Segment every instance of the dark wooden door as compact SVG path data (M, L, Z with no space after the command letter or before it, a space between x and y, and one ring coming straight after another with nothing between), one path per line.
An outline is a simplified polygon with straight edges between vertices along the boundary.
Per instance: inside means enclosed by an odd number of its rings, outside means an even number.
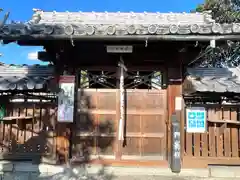
M128 159L139 160L143 159L150 160L160 160L165 159L166 145L166 121L167 117L166 98L166 90L151 90L137 89L135 90L127 90L126 95L126 108L126 144L121 150L121 159ZM107 158L115 159L117 150L117 126L119 119L118 111L119 104L118 95L119 91L115 89L86 89L79 93L79 115L76 121L75 129L73 139L73 156L85 158L92 158L101 156Z

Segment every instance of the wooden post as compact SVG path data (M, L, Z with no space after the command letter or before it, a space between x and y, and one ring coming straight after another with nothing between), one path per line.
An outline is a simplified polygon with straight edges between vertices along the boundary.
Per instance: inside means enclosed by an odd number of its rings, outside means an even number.
M171 161L170 165L172 172L176 173L180 173L181 169L181 143L180 126L180 122L177 115L176 114L172 114L171 118L172 128L172 146Z
M167 128L168 132L167 143L168 141L167 156L169 158L171 154L171 143L172 145L171 139L172 141L171 134L172 136L171 129L171 115L175 112L175 98L177 97L181 97L182 95L182 80L181 69L180 68L168 68L168 86L167 90L168 98L168 124L167 122L168 126Z
M81 82L81 74L79 70L80 69L75 69L74 71L75 77L75 81L74 98L74 107L73 122L70 126L70 130L69 143L69 159L72 159L72 156L73 142L72 142L74 135L75 137L74 128L76 124L76 120L78 113L78 91L79 85Z

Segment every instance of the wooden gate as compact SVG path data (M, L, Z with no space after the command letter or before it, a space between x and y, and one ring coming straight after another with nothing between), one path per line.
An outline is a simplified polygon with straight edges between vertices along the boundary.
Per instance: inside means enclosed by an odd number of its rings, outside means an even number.
M62 154L58 148L67 138L62 138L67 130L71 127L73 132L70 144L73 144L71 151L73 158L79 158L87 161L101 157L105 159L128 161L133 160L141 162L155 161L157 165L162 160L166 159L166 122L167 118L166 95L166 90L160 90L132 89L126 90L125 142L121 142L117 139L118 125L120 113L119 102L119 89L85 89L79 90L78 109L78 114L73 125L64 123L57 123L56 119L57 115L56 102L22 102L11 103L7 105L7 119L0 126L1 150L0 154L2 159L7 159L40 160L44 158L49 161L58 161ZM67 147L64 147L66 151L68 151Z
M43 159L55 160L56 156L56 153L54 137L56 113L56 102L43 102L19 102L4 104L6 107L6 116L2 119L0 123L0 159L11 160L30 160L39 161Z
M207 105L207 129L206 133L190 133L184 132L184 150L183 163L184 167L199 168L205 168L209 165L234 165L239 164L240 157L239 150L239 127L240 123L237 116L239 111L237 105L219 105L217 108L216 105Z
M166 94L166 90L151 90L136 89L132 90L126 90L126 107L125 140L121 149L121 159L134 160L161 160L166 159L166 123L167 117ZM84 153L90 155L86 157L94 158L99 157L115 159L117 158L117 151L119 142L116 137L117 137L119 114L119 91L116 89L85 89L79 92L79 98L78 109L79 115L76 120L75 130L73 137L73 157L81 157L85 156Z

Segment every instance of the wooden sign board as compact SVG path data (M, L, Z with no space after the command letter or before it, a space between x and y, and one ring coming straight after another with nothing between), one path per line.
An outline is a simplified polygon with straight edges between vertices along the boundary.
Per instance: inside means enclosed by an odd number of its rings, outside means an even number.
M107 52L110 53L132 53L133 51L133 46L129 46L119 45L120 46L114 45L110 45L108 46L107 47Z
M58 98L58 112L57 121L60 122L67 122L71 123L73 122L74 114L74 98L75 80L75 76L60 76L59 83L60 93L59 91Z

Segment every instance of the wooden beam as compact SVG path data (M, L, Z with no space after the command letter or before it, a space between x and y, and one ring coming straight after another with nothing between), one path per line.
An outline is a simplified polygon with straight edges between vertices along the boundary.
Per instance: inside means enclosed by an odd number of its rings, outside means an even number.
M208 168L208 165L239 165L239 158L233 157L200 157L193 157L185 156L183 159L183 168Z
M106 51L106 46L110 43L98 42L91 42L87 41L84 43L75 42L74 46L68 41L45 41L44 46L47 52L51 54L61 54L61 60L63 64L67 64L75 66L98 65L106 66L107 65L116 65L118 60L116 54L108 54ZM159 64L167 63L168 66L180 66L178 59L180 49L186 46L184 43L168 42L164 43L150 43L146 48L143 43L136 44L132 43L133 47L133 53L129 54L123 55L123 57L126 61L126 65L129 66L129 65L138 66L142 64L145 65L159 66ZM199 48L191 48L191 50L185 58L185 64L189 63L189 59L196 57L199 52ZM44 61L48 61L55 57L50 57L46 54L39 54L39 58Z

